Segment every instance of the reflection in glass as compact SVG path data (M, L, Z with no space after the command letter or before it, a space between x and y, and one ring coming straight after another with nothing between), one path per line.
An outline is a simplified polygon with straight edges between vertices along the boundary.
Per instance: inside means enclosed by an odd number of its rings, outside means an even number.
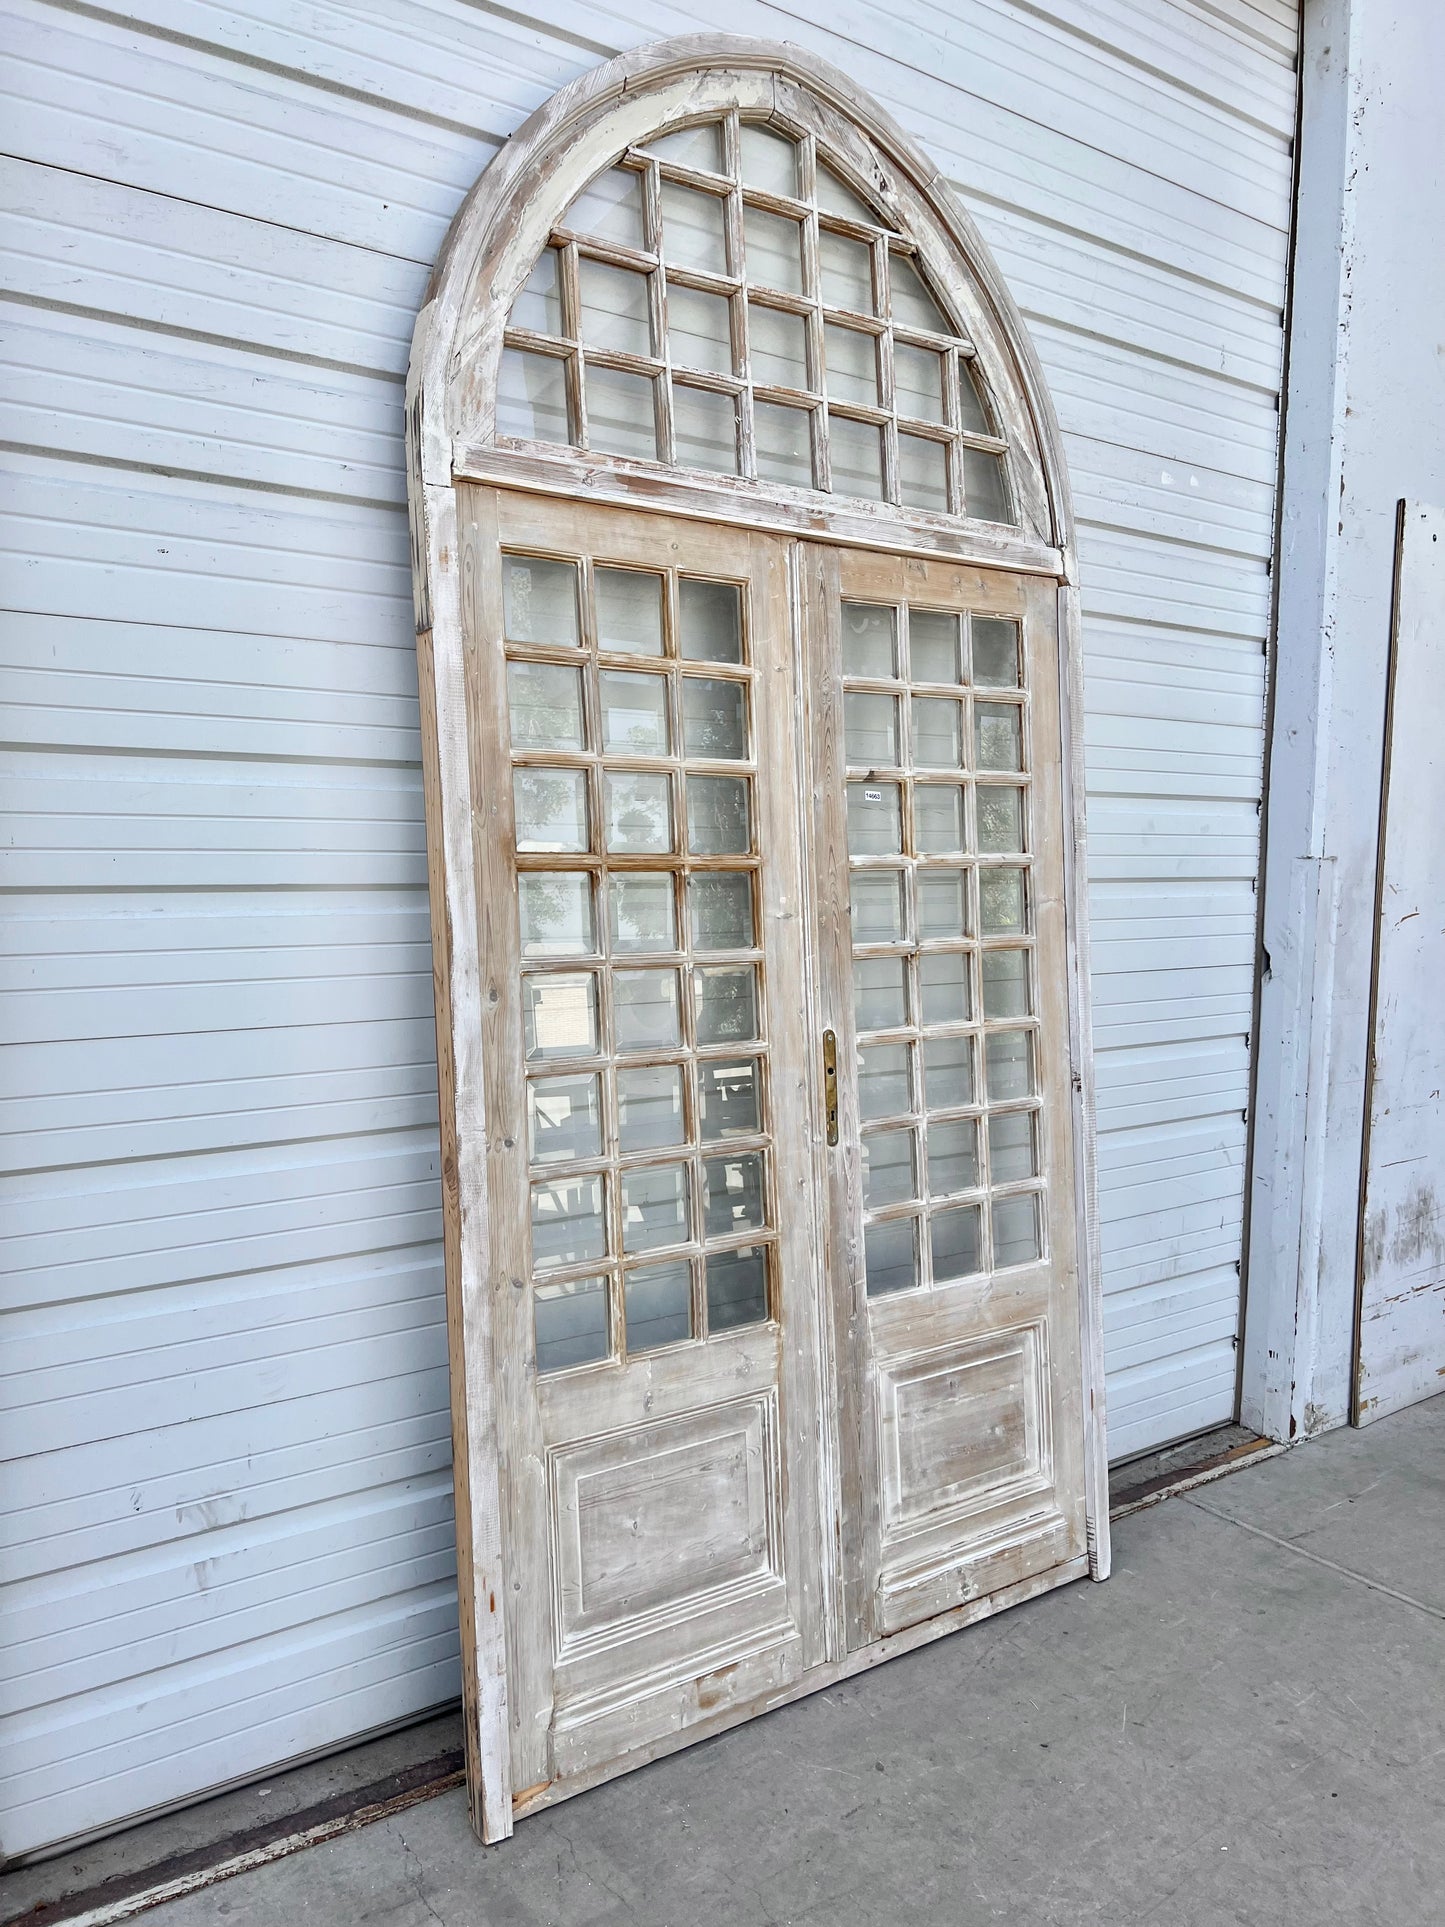
M503 562L504 622L508 640L557 645L576 645L579 639L576 565L533 557L505 556Z
M708 1323L711 1331L718 1332L764 1321L767 1317L766 1250L762 1247L746 1247L732 1251L708 1254L705 1263Z
M668 874L650 875L621 874L612 876L609 886L612 947L614 952L671 951L677 948L672 877Z
M848 764L870 769L898 765L898 699L893 696L854 690L845 693L845 755Z
M586 777L581 770L521 768L514 770L514 796L516 848L525 853L574 853L587 851L589 842Z
M518 877L520 937L524 957L556 957L591 954L596 948L594 928L591 879L586 873L524 872Z
M756 1038L758 1031L754 966L748 965L698 969L694 974L697 1003L697 1040L700 1045L749 1042Z
M832 413L830 419L830 455L832 486L833 492L873 500L881 500L883 495L882 432L878 427Z
M529 1119L529 1154L534 1163L550 1163L586 1160L600 1155L601 1127L599 1080L596 1073L537 1079L528 1085Z
M601 650L654 657L663 654L662 613L662 578L653 573L600 566L594 571L598 641Z
M609 1343L606 1281L598 1276L585 1279L535 1285L533 1293L534 1330L536 1363L539 1373L557 1371L592 1362L608 1355Z
M1013 868L979 869L980 928L983 935L1006 935L1023 933L1026 920L1024 871Z
M861 1048L858 1053L858 1088L860 1116L869 1119L902 1115L910 1109L908 1065L908 1047L903 1044L881 1044Z
M879 1296L916 1287L919 1281L916 1241L917 1220L910 1218L869 1225L865 1231L865 1260L866 1288L869 1296Z
M1014 520L1009 506L1003 456L964 445L960 445L960 452L966 515L998 523L1008 523Z
M549 247L543 250L515 301L508 320L508 327L559 337L563 330L557 250Z
M604 748L640 756L665 755L668 749L667 679L663 676L604 670L599 677Z
M978 685L996 687L1017 687L1019 683L1019 639L1017 622L1005 618L975 616L971 623L974 661L974 680Z
M741 637L740 592L735 584L684 578L680 587L680 654L687 659L739 664L742 660Z
M673 387L673 420L676 460L679 465L732 474L739 473L737 418L736 402L732 396L705 390L675 381Z
M669 286L667 294L668 334L673 365L728 375L734 370L730 328L730 305L727 297L674 285Z
M892 317L895 324L939 334L951 332L937 305L911 262L900 254L892 254L890 260Z
M992 427L977 376L970 361L959 357L960 423L965 430L981 434L991 433Z
M904 877L900 871L855 871L850 880L850 911L852 936L856 943L884 943L902 941L905 929Z
M688 887L693 947L700 951L746 949L754 946L754 930L751 875L747 873L721 873L691 877Z
M687 756L720 760L743 760L747 754L747 718L745 685L741 682L709 677L686 676L682 683L684 747Z
M844 670L847 675L889 680L896 676L896 610L887 606L845 602L842 606L842 653Z
M882 218L862 200L823 162L817 161L815 172L815 196L819 210L864 224L883 225Z
M624 1154L671 1146L685 1142L681 1071L677 1064L617 1070L619 1148Z
M673 847L669 777L665 775L622 772L609 772L606 777L607 819L607 846L610 851L622 854L664 853Z
M930 1195L939 1196L975 1188L979 1182L977 1122L972 1119L930 1121L928 1132L928 1178Z
M974 1274L981 1269L981 1214L979 1205L968 1205L935 1212L930 1225L933 1274L936 1281L941 1282Z
M810 386L807 373L805 324L801 317L753 302L749 306L749 346L753 379L758 385L780 387L806 391Z
M949 699L914 697L912 706L914 765L932 768L959 768L964 766L962 704Z
M802 226L798 221L752 206L744 209L745 248L747 279L751 285L768 287L794 294L802 293Z
M541 355L507 347L501 355L498 374L496 420L498 436L563 445L571 440L566 393L566 359Z
M898 474L900 499L906 506L945 513L949 505L946 449L942 442L901 432L898 436Z
M740 175L745 184L781 196L793 198L799 194L797 143L763 127L744 122L739 130Z
M716 274L726 274L728 270L724 224L724 200L672 182L663 181L660 185L664 258L669 266L697 269Z
M575 233L611 241L640 250L645 246L641 186L641 178L636 172L614 167L596 178L574 201L563 216L562 226Z
M657 455L653 378L606 367L595 361L588 364L587 377L588 446L592 449L632 458L654 460Z
M1037 1176L1038 1165L1034 1114L1030 1112L1004 1112L990 1115L988 1127L990 1174L996 1184Z
M876 337L861 330L836 323L826 323L824 349L827 372L827 392L831 401L853 402L877 408L880 400Z
M756 1059L705 1060L698 1067L702 1138L706 1143L732 1136L756 1134L761 1127L759 1068Z
M853 965L856 1028L860 1031L884 1030L899 1027L906 1023L905 960L900 957L854 958Z
M674 1048L680 1040L677 972L672 969L659 970L616 970L613 975L615 1041L619 1052Z
M899 785L895 782L870 783L852 782L847 785L847 842L849 853L854 856L898 854L902 848L902 840Z
M941 1024L967 1021L971 1013L971 1004L968 954L961 952L929 953L922 954L919 960L921 1020L924 1024Z
M763 1166L761 1153L749 1152L729 1156L709 1157L703 1163L705 1234L710 1240L762 1228L764 1221Z
M976 790L976 809L978 829L978 845L981 852L1006 854L1021 853L1023 849L1022 818L1022 791L1014 786L979 785Z
M578 264L581 312L580 316L581 340L589 347L647 357L653 349L647 275L583 257Z
M692 775L687 785L688 839L693 854L718 856L748 853L750 846L749 788L746 779Z
M978 702L975 706L976 763L979 770L1002 771L1018 771L1022 766L1021 709L1015 705L1003 705Z
M894 379L897 413L917 419L940 423L944 421L943 394L943 356L936 351L896 342L893 349Z
M960 785L920 784L914 788L914 820L916 847L921 853L938 854L962 853L966 847L964 793Z
M626 1252L643 1251L686 1242L692 1233L686 1166L681 1163L627 1170L621 1178L623 1247Z
M508 688L511 738L514 748L581 749L584 745L580 671L565 665L520 661L508 663Z
M587 972L524 977L524 1032L526 1057L533 1060L595 1054L597 1047L597 983L595 973Z
M1015 1018L1029 1015L1029 985L1026 953L1021 950L986 950L982 957L982 979L983 1013L986 1020Z
M1031 1034L1024 1031L990 1033L986 1040L987 1084L989 1102L993 1103L1030 1095L1033 1087L1033 1063Z
M625 1291L627 1347L632 1355L688 1339L692 1334L691 1270L686 1260L641 1267L627 1272Z
M724 167L721 144L722 125L715 121L708 121L664 135L649 143L645 151L659 160L705 172L721 172Z
M992 1206L993 1259L995 1268L1034 1261L1041 1255L1036 1195L1029 1195L995 1200Z
M811 487L813 478L811 435L812 413L808 410L757 400L754 405L755 451L757 471L761 479L804 488Z
M960 641L960 620L957 615L935 611L909 609L910 675L913 681L955 685L963 680Z
M917 880L919 935L922 940L966 937L970 932L967 895L967 873L959 870L933 870L919 871Z
M913 1131L905 1129L865 1132L861 1137L863 1190L865 1207L873 1208L910 1199L916 1195L915 1144Z
M594 1175L539 1181L531 1187L531 1215L533 1266L538 1269L578 1262L604 1255L606 1246L602 1204L602 1177Z
M967 1036L926 1039L923 1046L925 1100L930 1111L964 1106L974 1102L972 1042Z
M862 314L874 313L872 251L867 243L821 228L818 237L820 288L823 301L828 305Z

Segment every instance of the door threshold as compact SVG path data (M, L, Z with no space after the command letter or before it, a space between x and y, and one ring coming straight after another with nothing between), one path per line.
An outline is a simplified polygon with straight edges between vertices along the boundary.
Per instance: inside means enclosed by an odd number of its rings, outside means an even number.
M1110 1516L1113 1521L1147 1508L1179 1492L1212 1482L1244 1466L1276 1456L1289 1449L1286 1444L1253 1433L1250 1429L1233 1423L1128 1461L1112 1470L1110 1481Z

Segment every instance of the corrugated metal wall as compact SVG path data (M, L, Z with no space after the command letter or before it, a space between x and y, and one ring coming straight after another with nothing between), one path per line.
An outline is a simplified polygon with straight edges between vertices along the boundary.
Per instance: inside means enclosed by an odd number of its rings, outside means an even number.
M5 321L11 514L3 534L8 726L5 1284L4 1833L9 1852L106 1824L427 1707L457 1691L428 945L401 444L402 375L416 306L448 219L503 137L554 88L627 44L717 23L706 6L542 4L535 19L476 0L392 0L382 9L285 0L148 0L143 19L42 0L5 0ZM738 0L729 28L808 43L869 87L961 184L1032 324L1064 421L1082 520L1103 1222L1116 1452L1231 1416L1268 583L1294 89L1292 0L914 0L906 9L832 0L826 31L798 13Z

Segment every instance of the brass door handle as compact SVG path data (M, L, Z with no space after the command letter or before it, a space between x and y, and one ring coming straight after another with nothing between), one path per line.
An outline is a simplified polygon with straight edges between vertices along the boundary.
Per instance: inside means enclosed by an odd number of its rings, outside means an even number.
M826 1127L826 1142L831 1147L839 1143L839 1118L836 1033L830 1028L823 1033L823 1065Z

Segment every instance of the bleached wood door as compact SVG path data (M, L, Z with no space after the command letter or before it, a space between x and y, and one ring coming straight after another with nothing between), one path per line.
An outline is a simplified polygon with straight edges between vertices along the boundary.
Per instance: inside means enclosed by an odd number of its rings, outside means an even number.
M688 522L468 488L460 498L478 777L489 1241L505 1537L508 1543L507 1664L514 1795L581 1776L793 1682L823 1658L825 1559L820 1527L818 1322L807 1086L794 650L786 543Z
M819 1006L832 1106L826 1153L829 1287L836 1314L846 1640L851 1650L1061 1565L1086 1547L1075 1193L1070 1117L1055 584L948 564L812 548L806 565L815 881L819 926Z

